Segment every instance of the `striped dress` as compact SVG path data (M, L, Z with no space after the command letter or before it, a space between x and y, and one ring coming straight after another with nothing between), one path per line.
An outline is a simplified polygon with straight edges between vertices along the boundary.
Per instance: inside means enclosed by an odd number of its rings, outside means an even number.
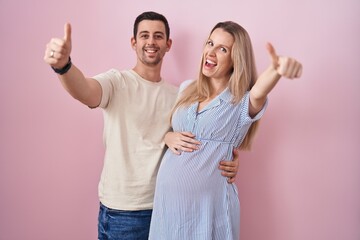
M172 123L174 131L185 131L192 132L201 143L200 149L193 152L183 152L179 155L175 155L169 149L165 154L159 169L156 185L153 213L151 222L149 239L154 240L238 240L240 233L240 207L236 185L227 183L227 179L221 175L221 171L217 168L220 160L232 160L232 150L240 145L251 124L263 115L266 105L253 119L248 115L249 103L249 92L247 92L239 104L231 104L232 96L230 90L226 89L199 112L197 112L198 102L187 107L180 108L173 114Z

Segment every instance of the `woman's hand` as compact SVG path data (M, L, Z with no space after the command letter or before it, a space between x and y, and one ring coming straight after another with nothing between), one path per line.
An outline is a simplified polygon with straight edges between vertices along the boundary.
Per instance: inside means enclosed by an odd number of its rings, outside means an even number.
M179 155L181 154L181 151L187 152L191 152L199 149L198 146L202 143L195 139L195 135L194 135L190 132L167 132L165 136L164 141L165 143L174 154Z
M302 64L295 59L290 57L282 56L277 55L277 54L274 47L273 47L271 43L267 43L266 47L272 62L272 65L279 75L287 78L292 79L301 77L302 71Z

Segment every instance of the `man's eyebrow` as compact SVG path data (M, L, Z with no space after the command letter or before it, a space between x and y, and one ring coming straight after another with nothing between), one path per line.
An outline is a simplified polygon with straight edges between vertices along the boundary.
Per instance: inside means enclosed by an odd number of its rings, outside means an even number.
M140 32L138 33L140 34L149 33L149 31L142 31Z
M150 32L146 30L142 31L140 31L139 34L149 34ZM155 32L154 33L154 34L158 34L165 35L165 33L161 31L157 31Z

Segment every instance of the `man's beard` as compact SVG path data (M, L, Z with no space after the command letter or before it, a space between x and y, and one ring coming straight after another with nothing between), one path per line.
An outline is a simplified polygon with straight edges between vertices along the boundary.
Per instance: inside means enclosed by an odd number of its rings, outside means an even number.
M159 64L161 62L162 58L158 55L157 56L153 58L149 58L146 54L147 53L143 53L142 58L140 59L143 64L151 66L155 66Z

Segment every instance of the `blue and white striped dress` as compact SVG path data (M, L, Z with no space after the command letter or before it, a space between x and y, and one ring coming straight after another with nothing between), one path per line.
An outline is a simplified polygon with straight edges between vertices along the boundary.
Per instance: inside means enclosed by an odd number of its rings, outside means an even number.
M191 131L201 143L200 149L193 152L183 152L179 155L175 155L169 149L165 154L158 172L149 239L154 240L238 240L240 233L240 207L236 185L227 183L227 179L221 175L221 171L217 168L220 160L232 160L232 150L239 146L252 123L263 115L266 105L253 119L248 115L249 103L249 92L247 92L239 104L231 104L232 96L227 88L198 113L198 102L184 108L180 108L173 114L172 123L173 131Z

